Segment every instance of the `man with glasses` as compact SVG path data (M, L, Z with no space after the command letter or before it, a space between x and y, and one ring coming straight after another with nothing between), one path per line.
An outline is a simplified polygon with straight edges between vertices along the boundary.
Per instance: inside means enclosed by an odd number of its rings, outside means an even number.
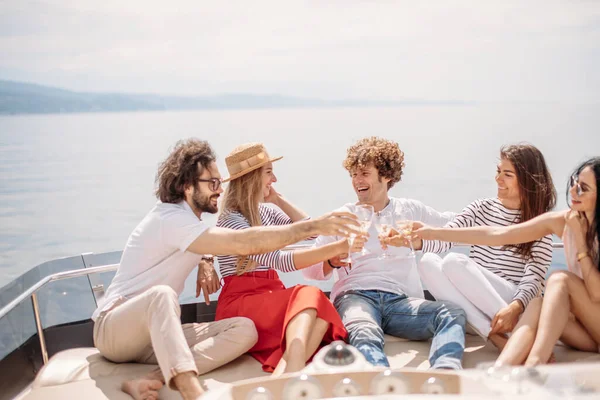
M143 378L124 382L122 389L136 399L158 397L158 391L165 381L169 387L179 390L184 399L196 399L203 391L196 376L210 371L236 358L251 348L258 338L252 321L245 318L234 318L208 323L181 324L178 297L183 290L185 280L196 266L200 267L199 277L208 276L199 284L206 297L220 288L211 260L204 260L206 253L244 255L259 254L276 250L314 235L323 234L347 235L358 232L356 219L349 213L332 213L322 217L285 226L255 227L243 230L233 230L208 226L201 220L202 212L214 213L218 211L218 198L222 192L221 177L215 162L216 156L207 142L194 139L180 142L158 169L156 195L159 200L131 234L123 252L119 268L104 297L92 317L94 321L94 343L102 355L113 362L138 362L159 365L160 369Z

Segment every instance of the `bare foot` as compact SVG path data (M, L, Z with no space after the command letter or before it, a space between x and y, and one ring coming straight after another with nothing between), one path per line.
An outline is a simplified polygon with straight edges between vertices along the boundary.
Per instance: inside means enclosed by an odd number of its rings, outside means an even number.
M282 375L284 372L287 366L287 361L282 357L278 363L271 376L271 377L276 378Z
M488 338L492 343L501 352L505 346L508 340L508 338L503 334L491 334Z
M557 362L554 352L552 352L548 361L548 364L553 364Z
M158 400L158 390L162 389L163 383L161 380L154 379L150 379L147 377L142 377L144 378L134 379L129 381L125 381L122 385L121 389L132 397L136 400Z
M533 356L529 355L524 365L527 367L535 367L539 365L544 364L540 358L536 356Z
M197 378L197 375L195 371L186 371L176 375L172 378L175 386L180 393L184 400L198 399L204 392L204 391Z

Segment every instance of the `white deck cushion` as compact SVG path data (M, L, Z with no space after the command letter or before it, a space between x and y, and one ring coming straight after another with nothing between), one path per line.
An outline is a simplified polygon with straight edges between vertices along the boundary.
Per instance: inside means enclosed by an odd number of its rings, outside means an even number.
M40 372L33 383L31 393L24 398L28 400L47 399L82 398L87 400L106 399L131 399L120 391L122 381L142 376L158 367L157 366L130 363L116 364L104 359L95 348L79 348L64 351L53 356L48 364ZM385 351L393 368L410 367L424 370L429 367L428 358L430 342L415 342L397 338L386 335ZM244 379L270 375L263 372L260 364L250 356L244 355L235 361L198 378L205 389L213 389L224 384ZM499 352L489 343L477 336L467 335L467 346L463 362L465 368L473 368L480 362L496 360ZM600 354L580 352L557 346L555 352L558 362L589 361L600 361ZM160 392L160 399L180 399L179 394L165 387Z

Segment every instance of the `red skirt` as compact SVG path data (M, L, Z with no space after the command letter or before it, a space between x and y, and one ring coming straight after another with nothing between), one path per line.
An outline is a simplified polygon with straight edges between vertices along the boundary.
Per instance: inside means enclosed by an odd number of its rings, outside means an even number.
M250 272L239 276L224 277L224 285L218 299L216 314L216 320L239 316L246 317L254 321L258 334L258 341L254 347L249 350L249 354L262 363L264 372L272 372L280 360L285 350L285 333L287 325L292 318L304 310L314 308L317 312L318 317L330 323L329 328L322 340L321 347L335 340L346 340L347 332L338 313L326 295L318 288L312 286L298 285L286 289L278 276L276 271L271 269L267 271Z

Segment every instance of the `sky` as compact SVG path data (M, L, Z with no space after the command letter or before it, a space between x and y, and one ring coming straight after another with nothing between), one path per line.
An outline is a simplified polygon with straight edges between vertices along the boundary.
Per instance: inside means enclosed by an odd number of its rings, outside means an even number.
M324 99L421 100L453 100L487 102L554 102L574 104L600 104L600 0L524 0L400 1L321 0L231 1L177 0L168 2L151 0L0 0L0 78L44 84L79 91L156 93L178 95L205 95L225 93L280 94Z

